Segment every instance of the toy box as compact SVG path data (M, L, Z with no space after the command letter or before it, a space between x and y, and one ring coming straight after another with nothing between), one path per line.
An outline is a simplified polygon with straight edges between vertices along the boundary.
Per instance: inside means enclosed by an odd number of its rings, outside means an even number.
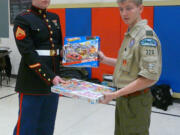
M98 103L100 99L103 99L103 94L101 93L108 93L114 91L115 91L115 89L110 87L105 86L93 83L73 78L73 79L68 80L66 84L61 84L51 87L51 91L55 93L64 95L65 96L77 98L85 100L92 104Z
M64 66L73 67L97 67L99 66L98 55L97 53L100 48L100 38L96 36L94 37L82 36L78 36L80 37L65 37L64 41L63 58L62 63Z

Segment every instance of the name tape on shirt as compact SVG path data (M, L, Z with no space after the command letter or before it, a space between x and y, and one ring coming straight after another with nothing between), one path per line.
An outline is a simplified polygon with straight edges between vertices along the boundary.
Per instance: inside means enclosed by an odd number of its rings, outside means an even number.
M151 38L144 38L144 39L140 41L140 45L145 46L151 46L156 47L158 44L156 40Z

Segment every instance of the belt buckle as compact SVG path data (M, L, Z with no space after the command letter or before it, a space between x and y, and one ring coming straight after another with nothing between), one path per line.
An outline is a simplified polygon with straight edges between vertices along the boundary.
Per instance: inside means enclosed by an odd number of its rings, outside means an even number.
M56 54L56 50L50 50L50 56L55 56Z

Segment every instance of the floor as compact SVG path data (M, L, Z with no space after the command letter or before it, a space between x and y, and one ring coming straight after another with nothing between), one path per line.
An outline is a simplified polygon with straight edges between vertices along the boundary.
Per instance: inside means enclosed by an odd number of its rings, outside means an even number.
M54 135L113 135L114 125L114 100L109 105L97 104L90 104L80 100L64 97L60 97L56 122L55 130ZM3 82L3 86L0 89L0 135L11 135L15 124L17 120L18 104L18 95L14 91L15 79L11 79L10 84ZM171 106L169 106L167 112L153 107L152 109L151 122L150 131L150 135L180 135L180 103L175 103Z

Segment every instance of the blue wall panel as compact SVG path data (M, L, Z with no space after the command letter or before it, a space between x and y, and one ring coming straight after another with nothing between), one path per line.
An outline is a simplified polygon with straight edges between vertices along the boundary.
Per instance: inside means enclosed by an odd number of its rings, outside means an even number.
M91 8L74 8L72 9L66 9L66 36L91 36ZM89 75L88 73L89 77L90 79L91 77L91 68L87 68Z
M91 36L91 9L89 8L76 8L72 9L66 9L66 36Z
M156 32L161 42L162 46L162 55L163 61L162 74L160 79L158 83L160 84L165 83L165 84L169 84L173 91L173 92L180 93L180 25L179 27L180 19L180 6L164 6L162 7L155 7L154 10L154 29Z

